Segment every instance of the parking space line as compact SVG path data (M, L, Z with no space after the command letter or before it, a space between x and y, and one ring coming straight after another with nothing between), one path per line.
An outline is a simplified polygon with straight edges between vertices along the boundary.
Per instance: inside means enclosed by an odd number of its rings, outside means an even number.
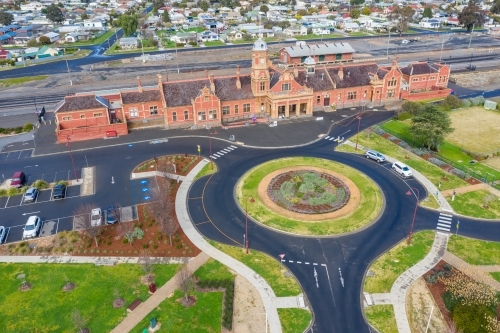
M59 218L57 220L56 226L56 230L55 234L57 234L58 230Z
M7 197L7 201L4 207L5 208L7 208L8 203L10 198L10 197L11 196Z

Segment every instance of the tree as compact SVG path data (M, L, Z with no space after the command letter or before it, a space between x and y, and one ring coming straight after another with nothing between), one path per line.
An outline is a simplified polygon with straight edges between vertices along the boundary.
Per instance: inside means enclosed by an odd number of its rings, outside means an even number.
M82 204L75 209L74 214L75 215L74 220L76 229L82 230L90 237L94 238L96 246L97 248L99 245L98 240L98 236L100 233L100 225L92 225L91 218L91 213L92 209L96 208L98 206L94 204Z
M500 0L498 0L494 1L494 2L490 8L490 12L494 14L500 14Z
M364 4L365 0L350 0L350 4L353 5L360 5Z
M81 333L84 331L83 327L84 327L87 321L87 319L76 309L74 309L71 316L73 324L78 330L79 333Z
M189 295L193 290L195 285L193 280L192 277L192 272L185 266L184 265L176 275L176 281L179 286L179 288L184 294L185 300L188 301Z
M171 20L168 10L165 9L162 15L163 24L164 23L170 23L171 21Z
M361 12L362 15L369 16L371 13L371 11L369 7L364 7Z
M82 20L84 20L88 19L88 14L85 12L80 15L80 16Z
M140 260L141 260L140 264L143 271L145 275L145 279L150 283L154 283L154 276L153 271L154 267L153 265L150 257L144 254L141 254Z
M307 10L303 9L299 9L296 14L302 16L300 17L307 16L309 14Z
M411 7L407 6L403 7L397 6L396 5L392 12L388 15L388 20L391 21L395 22L395 26L400 35L407 30L408 30L409 24L409 23L415 12Z
M208 1L201 1L200 3L200 7L205 13L208 10L209 6L210 5L206 2Z
M246 33L245 32L242 36L242 39L245 41L249 41L253 38L252 37L250 34Z
M124 33L125 36L129 36L136 31L139 23L137 15L124 14L119 17L117 21L118 26L119 26L123 29Z
M64 22L65 17L63 13L58 5L52 4L50 6L46 7L46 15L47 19L54 23L60 24L60 23Z
M411 114L412 115L416 115L420 113L423 110L424 106L423 104L419 102L408 101L402 104L402 112Z
M477 27L482 26L485 22L484 16L479 12L480 10L475 1L469 1L468 5L463 9L461 13L458 14L458 19L460 24L461 24L466 28L468 32L471 32L474 26Z
M121 222L123 223L119 223L118 233L128 242L131 247L135 238L140 239L142 239L144 235L144 231L138 227L136 227L134 223L130 222Z
M41 36L40 38L39 36L39 42L44 45L52 44L51 43L51 41L49 37L45 36Z
M452 133L451 122L449 115L446 112L438 110L434 105L426 105L420 113L412 118L412 124L410 129L410 133L414 138L416 140L420 142L426 147L433 150L437 150L440 144L444 141L444 137L448 134Z
M355 8L350 11L350 17L354 19L358 19L360 16L360 10L356 8Z
M264 5L260 6L260 11L265 13L266 15L269 10L269 7L267 5Z
M1 12L0 10L0 24L6 26L11 24L14 19L14 17L13 15L2 10Z
M423 13L423 17L426 18L432 18L433 16L432 8L430 7L425 7Z

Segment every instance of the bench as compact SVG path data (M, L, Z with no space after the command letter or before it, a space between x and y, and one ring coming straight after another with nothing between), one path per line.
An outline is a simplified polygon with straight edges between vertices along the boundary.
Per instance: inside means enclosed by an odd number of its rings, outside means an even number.
M143 302L138 298L132 302L127 308L127 312L131 312L141 304Z

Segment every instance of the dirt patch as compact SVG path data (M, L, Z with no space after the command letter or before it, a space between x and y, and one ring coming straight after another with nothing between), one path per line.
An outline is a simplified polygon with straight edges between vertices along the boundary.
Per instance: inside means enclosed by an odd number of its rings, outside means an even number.
M62 288L62 289L64 292L68 292L73 290L77 287L76 286L75 284L71 282L67 282Z
M149 285L154 282L155 276L154 274L149 274L140 277L140 283L145 285Z
M265 176L259 184L258 189L258 196L265 206L272 211L280 215L290 218L302 221L322 221L342 217L351 214L360 204L361 195L358 187L349 178L345 176L327 169L307 166L294 166L277 170ZM303 214L290 211L277 205L269 196L267 192L267 189L272 179L279 175L279 174L291 171L300 171L303 170L311 170L331 175L339 179L349 188L350 194L350 198L346 205L337 211L321 214Z
M185 297L175 300L184 306L186 307L190 307L196 304L196 300L197 301L195 296L188 296L187 299Z
M201 157L188 155L187 157L184 155L171 155L167 156L160 156L155 159L148 160L142 163L136 167L132 172L135 173L148 172L158 170L171 170L171 173L175 173L183 176L187 175L202 158Z
M21 284L21 286L19 288L20 291L27 291L32 289L32 285L31 284L26 282L26 283Z
M114 299L112 305L113 303L113 308L122 308L125 304L125 299L124 299L120 297Z
M265 310L262 299L254 286L246 279L242 275L237 275L235 279L235 293L233 319L233 332L244 333L265 332L266 330Z
M495 157L489 158L487 159L480 162L484 164L485 164L497 170L498 171L500 171L500 156Z
M446 290L444 283L438 280L436 284L426 284L434 300L434 301L443 317L448 327L450 327L452 323L451 314L446 308L443 300L442 296ZM442 260L433 268L437 270L442 270L446 262ZM433 273L432 271L428 271L428 272L424 274L422 278L425 280L425 278Z

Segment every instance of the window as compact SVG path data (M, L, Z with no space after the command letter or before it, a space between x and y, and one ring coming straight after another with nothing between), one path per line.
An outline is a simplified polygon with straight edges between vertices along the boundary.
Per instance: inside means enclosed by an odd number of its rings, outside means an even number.
M209 97L208 96L204 96L204 101L207 102L209 101Z
M266 82L260 82L260 91L264 91L266 88Z
M356 100L357 96L357 92L348 92L348 94L347 99L350 100Z
M308 67L307 69L307 73L314 73L315 72L315 68L313 67Z
M198 112L198 119L199 121L203 121L206 120L206 113L205 111L202 111Z
M225 115L229 115L230 113L230 108L229 106L226 106L222 107L222 114Z
M422 81L426 81L426 80L425 76L423 79L422 77Z
M215 110L209 110L209 119L217 119L217 111Z
M246 113L250 112L250 105L249 103L247 104L243 104L243 112Z
M317 96L316 102L318 103L316 104L320 104L321 100L321 96Z
M319 58L320 63L321 62L325 61L325 55L320 55Z
M80 119L85 119L86 118L85 114L81 114L80 117Z
M389 90L387 92L387 98L393 98L395 95L395 90L393 89Z
M138 112L137 108L130 108L129 111L129 116L132 117L138 117Z
M150 106L149 111L150 109L150 115L157 115L158 113L158 107L156 106Z
M177 114L178 113L174 112L172 114L172 121L175 122L177 121Z
M71 116L67 116L62 118L63 121L67 121L72 120L72 117Z
M341 99L341 93L339 93L338 96L337 100L340 101Z
M234 108L234 114L238 114L239 112L239 105L235 105Z
M102 117L103 115L103 113L95 113L94 112L93 117Z
M282 91L289 91L290 89L290 84L288 83L284 84L282 84Z
M417 82L420 80L418 78L414 78L413 77L412 82Z
M336 60L341 60L342 58L342 54L336 54Z
M390 81L388 82L388 86L393 87L391 86L396 86L397 84L397 79L393 77L392 77Z
M188 120L189 118L189 114L188 110L185 110L184 113L184 120Z
M431 76L430 79L431 80L435 80L435 76Z
M367 90L365 90L363 96L363 98L366 98L367 96Z

